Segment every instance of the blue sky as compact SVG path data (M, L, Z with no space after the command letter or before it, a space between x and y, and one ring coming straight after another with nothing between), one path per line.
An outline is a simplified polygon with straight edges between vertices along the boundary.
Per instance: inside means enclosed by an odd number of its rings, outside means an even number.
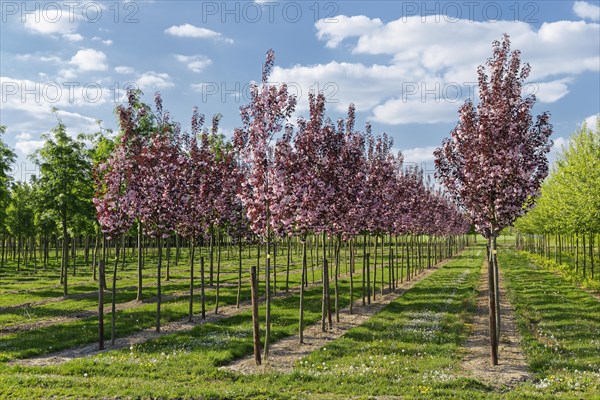
M394 138L394 147L404 152L407 161L421 164L427 170L433 169L431 153L457 122L457 110L465 99L475 94L476 68L491 55L491 42L506 32L532 68L527 90L539 96L535 112L550 111L555 132L553 138L559 146L586 118L590 123L600 111L600 2L548 1L543 2L459 1L442 2L404 1L145 1L77 1L27 2L2 0L0 4L0 53L1 105L0 124L7 126L6 142L16 150L19 160L14 177L24 180L35 170L25 156L41 145L40 136L57 124L49 109L56 106L70 133L97 131L96 119L106 128L117 129L114 108L122 99L123 89L132 82L143 90L146 102L152 102L154 91L161 91L165 108L188 130L192 107L196 105L209 118L215 113L223 114L222 132L228 136L240 123L238 107L247 102L248 83L260 79L262 61L269 47L277 52L272 81L287 82L300 99L296 115L305 115L308 90L323 90L329 102L328 113L333 119L344 115L349 103L356 103L358 125L372 121L375 133L386 132Z

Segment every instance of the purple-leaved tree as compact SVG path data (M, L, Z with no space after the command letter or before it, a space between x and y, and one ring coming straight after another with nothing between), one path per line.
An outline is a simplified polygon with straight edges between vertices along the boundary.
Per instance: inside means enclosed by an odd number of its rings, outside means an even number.
M269 177L273 164L273 151L271 144L274 135L282 130L285 122L295 110L296 98L288 93L287 84L276 86L268 83L268 79L274 65L275 54L273 50L268 50L266 57L266 61L263 69L261 85L255 83L251 85L250 92L251 98L249 104L240 108L240 112L243 126L234 131L234 146L245 165L246 180L241 187L239 195L247 212L253 231L265 239L267 245L266 278L266 316L265 327L264 360L268 361L270 342L270 309L271 303L270 272L272 191Z
M497 280L496 239L501 229L510 225L531 207L543 180L548 174L547 154L552 144L549 138L552 132L548 113L540 114L534 123L531 112L536 99L533 95L523 96L523 84L532 69L528 64L521 66L520 53L517 49L511 52L508 34L504 36L502 42L493 42L493 56L486 62L490 72L489 78L483 65L478 68L479 103L476 107L470 99L460 108L458 125L452 130L450 139L445 139L441 147L435 150L436 176L449 192L467 211L477 230L489 241L490 333L492 365L498 364L497 346L499 333Z

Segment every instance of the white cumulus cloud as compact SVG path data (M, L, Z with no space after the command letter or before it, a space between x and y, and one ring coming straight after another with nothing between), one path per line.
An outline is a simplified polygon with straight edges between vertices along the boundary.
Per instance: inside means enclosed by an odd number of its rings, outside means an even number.
M573 7L573 11L579 18L589 19L593 21L600 21L600 6L583 1L575 1Z
M82 71L103 71L108 68L106 55L101 51L93 49L84 49L79 51L70 59L69 64L73 65Z
M17 135L16 134L16 139L19 140L30 140L32 137L33 136L29 133L24 132Z
M190 56L175 54L175 58L182 63L186 64L188 68L192 71L198 73L202 72L204 69L212 63L211 59L205 56L201 55L194 55Z
M84 39L82 35L77 33L65 33L67 34L63 34L63 38L69 41L76 42L80 41Z
M528 81L529 89L534 91L541 102L552 103L568 95L570 86L579 74L600 71L600 24L586 21L564 21L547 22L538 27L522 22L508 21L478 22L462 19L432 18L425 21L419 16L404 17L384 23L379 19L362 15L354 16L335 16L336 24L321 20L315 23L317 37L327 47L338 47L344 42L349 55L379 55L378 64L348 61L344 62L334 61L318 64L275 67L270 78L274 82L288 82L291 91L299 95L298 111L307 110L307 94L310 89L323 91L328 101L328 107L343 112L350 102L355 102L358 111L371 112L373 120L386 124L455 122L457 110L464 100L477 97L477 68L491 56L491 43L500 40L505 32L510 33L512 49L519 49L522 53L522 62L530 63L532 71ZM463 43L471 43L467 51Z
M420 164L424 163L433 165L434 157L433 153L437 147L435 146L429 146L425 147L421 147L404 150L401 151L404 157L404 163L408 164L412 163L421 165Z
M563 79L559 80L547 82L533 83L526 88L526 92L529 91L536 95L537 99L541 102L546 103L552 103L559 100L569 93L569 90L567 84L569 80Z
M166 73L157 73L153 71L148 71L139 76L136 83L139 88L143 90L153 90L164 89L169 88L174 86L174 84L171 80L170 76Z
M201 38L211 39L215 40L219 40L228 43L233 43L233 40L228 38L224 38L221 33L205 28L197 27L191 24L187 23L180 25L174 25L166 29L165 32L170 35L178 37Z
M587 127L591 129L595 129L595 127L598 119L599 121L600 119L600 113L598 114L589 116L584 120Z
M131 74L135 72L136 71L132 68L127 66L119 66L115 67L115 69L116 72L122 74Z
M20 152L25 155L28 155L34 152L38 149L42 147L45 142L46 141L40 140L26 140L24 141L20 141L16 142L15 147Z

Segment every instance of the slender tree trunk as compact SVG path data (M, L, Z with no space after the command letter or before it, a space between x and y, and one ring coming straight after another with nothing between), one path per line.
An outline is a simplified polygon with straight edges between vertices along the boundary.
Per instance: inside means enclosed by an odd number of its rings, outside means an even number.
M315 245L315 252L316 254L315 265L318 269L318 264L320 260L319 255L319 246L320 248L319 238L317 233L316 232L314 237ZM312 278L312 282L313 284L315 283L314 270L313 268Z
M291 237L288 236L287 241L287 258L286 279L286 293L289 292L289 277L290 273L291 255ZM306 245L305 240L306 242L306 237L304 240L303 247L307 246ZM303 257L305 257L305 253L306 251L304 248L303 253ZM304 282L303 279L302 282Z
M166 281L170 281L170 270L171 250L171 236L166 237L166 259L167 263L166 268Z
M156 332L160 332L161 320L160 322L161 312L161 275L162 259L163 245L162 240L162 236L159 236L157 240L158 244L158 255L157 278L157 303L156 326Z
M253 337L254 357L256 365L261 365L260 338L259 324L258 301L258 279L256 271L256 267L252 266L250 271L251 275L251 287L252 309L253 333Z
M577 276L578 275L579 265L579 235L577 232L576 237L576 272L575 270Z
M241 236L238 241L238 254L239 258L238 263L239 261L238 268L238 283L236 301L236 308L239 308L240 304L241 293L242 277L242 253L243 249L242 245L242 241Z
M175 266L177 267L179 263L180 256L181 240L180 236L177 233L175 236L176 253L175 256Z
M143 281L143 253L142 249L143 245L143 238L142 234L143 232L142 223L138 220L137 253L137 273L138 277L137 286L137 294L136 301L142 301Z
M264 361L268 363L268 359L270 347L270 338L271 316L271 284L270 280L271 270L271 246L270 231L267 227L266 264L265 278L266 294L266 301L265 330L264 353ZM269 220L267 217L267 221Z
M337 246L335 250L335 260L336 266L335 264L334 283L334 309L336 318L336 322L339 323L340 319L339 318L339 307L338 309L339 301L339 294L338 277L340 270L340 251L342 243L341 240L341 235L338 235Z
M373 276L373 301L377 300L376 299L376 293L377 273L377 267L378 247L378 239L379 235L375 233L375 240L374 255Z
M217 266L216 293L215 310L215 314L218 314L219 301L220 287L220 281L221 259L221 232L219 229L219 232L217 236Z
M93 276L93 280L96 281L97 279L97 266L96 268L98 257L98 251L100 243L99 242L99 235L96 228L96 233L94 243L94 248L92 252Z
M302 261L301 284L300 290L299 313L299 343L303 345L304 314L304 285L307 278L307 250L306 237L305 235L302 244Z
M20 274L21 255L21 234L18 235L17 254L17 273Z
M363 255L362 276L362 285L361 289L362 299L362 306L364 307L366 304L366 294L365 290L366 282L366 266L367 262L366 243L366 235L364 235L363 248Z
M2 245L0 263L0 268L2 268L4 267L5 259L5 252L6 240L4 235L3 234L2 241Z
M497 237L495 234L492 238L493 244L493 248L492 255L494 271L494 283L495 295L496 317L496 344L497 348L500 339L501 329L501 321L500 300L499 277L499 268L497 258Z
M63 292L64 298L68 296L68 281L67 277L68 261L68 241L67 222L67 218L66 213L63 212L62 221L62 231L63 235L62 252L62 259L63 281Z
M123 271L125 271L126 253L126 239L125 235L123 235L122 240L122 255L121 264L122 262L121 269Z
M497 343L497 339L496 335L497 331L496 326L496 309L494 267L493 256L494 242L490 237L487 255L488 279L489 309L489 327L490 335L491 357L491 365L498 365Z
M211 223L210 232L209 254L209 286L212 288L214 284L213 280L214 268L214 228Z
M350 295L349 313L353 315L353 274L355 266L353 239L350 239L349 244L349 249L350 255L349 253L350 261L349 273L350 283L350 290L349 297Z
M192 237L191 241L190 256L190 283L189 294L190 292L189 299L189 314L188 321L191 322L193 315L193 293L194 287L193 283L194 275L194 265L195 245L195 241Z
M104 350L104 289L102 279L98 279L98 331L99 339L98 346L99 350ZM99 272L100 276L104 276L104 261L100 259L99 264Z
M583 277L585 280L587 273L587 262L586 239L586 235L585 232L582 236L583 248Z
M381 293L382 297L384 293L385 281L384 283L385 273L384 259L385 243L385 235L382 235L381 248Z
M277 294L277 282L276 265L277 243L275 240L273 243L273 261L272 265L273 275L273 295L276 296Z
M201 287L201 315L203 320L204 320L206 316L205 315L205 267L204 256L201 256L200 260L201 264L201 275L200 279Z
M591 278L593 281L594 277L594 233L591 233L590 236L589 250L591 273Z
M71 241L72 246L73 264L73 276L76 276L76 237L75 235Z
M118 237L115 241L115 256L113 273L112 286L111 311L111 345L114 346L116 337L115 330L116 332L116 289L117 271L119 259L119 242Z

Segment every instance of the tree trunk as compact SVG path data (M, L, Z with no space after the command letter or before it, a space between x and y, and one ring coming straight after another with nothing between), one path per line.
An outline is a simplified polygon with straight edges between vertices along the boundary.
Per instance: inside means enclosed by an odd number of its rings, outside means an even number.
M194 251L195 253L194 239L191 240L190 257L190 287L189 291L190 295L189 300L189 314L188 321L190 322L192 321L193 311L193 292L194 288L193 284L194 274Z
M500 298L499 279L499 268L497 258L497 237L495 234L492 239L493 243L493 249L492 253L494 272L494 283L495 295L496 317L496 344L497 348L500 339L501 323Z
M206 316L205 315L205 267L204 256L201 256L200 260L201 262L201 272L200 280L201 288L201 315L203 320L204 320Z
M137 292L136 301L142 301L143 292L143 253L142 249L143 243L143 235L142 237L143 230L142 225L140 221L138 221L137 259L137 265L138 269L137 273L138 277L137 288Z
M104 350L104 289L102 279L98 279L98 320L99 350ZM98 266L100 276L104 276L104 261L100 259L99 264L99 268Z
M124 271L125 271L126 253L126 239L125 235L123 235L122 240L122 258L121 263L122 261L122 266L121 270Z
M240 304L241 293L242 277L242 250L243 252L241 236L238 241L238 254L239 258L238 263L238 283L236 301L236 308L239 308Z
M171 250L171 236L166 237L166 259L167 263L166 268L166 281L170 281L170 270Z
M496 324L496 308L495 289L494 284L495 280L494 276L493 257L492 257L494 248L492 239L490 237L487 253L488 280L489 308L489 327L490 335L491 357L491 365L498 365L497 342L496 331L497 333Z
M95 239L94 248L92 252L93 275L93 280L96 281L97 279L97 266L99 243L99 236L98 232L96 232Z
M17 254L17 273L20 274L21 255L21 234L18 235Z
M267 232L266 263L265 279L266 301L265 330L264 353L264 361L268 363L268 359L270 347L270 338L271 316L271 284L270 280L271 270L271 242L269 228Z
M217 266L216 293L215 310L215 314L218 314L219 301L220 287L220 280L221 258L221 232L220 229L217 238Z
M354 251L353 243L353 239L350 239L349 243L350 261L349 273L350 277L350 290L349 297L350 295L349 313L353 315L353 274L355 266Z
M301 284L300 291L299 314L299 343L303 344L304 315L304 285L307 278L307 250L306 237L305 235L302 244L302 261ZM289 246L289 240L288 243Z
M72 246L73 264L73 276L76 276L76 237L75 235L71 241Z
M158 244L158 255L157 278L157 303L156 326L156 332L160 332L160 328L161 322L160 323L161 300L161 278L162 256L162 238L160 235L157 240Z
M276 265L277 245L277 241L274 241L273 246L273 261L272 265L273 275L273 295L276 296L277 294L277 282Z
M362 284L361 288L362 300L362 306L364 307L366 304L366 294L365 290L366 280L366 262L367 258L366 247L366 235L364 236L363 247L363 255L362 276Z
M377 273L377 267L378 247L378 239L379 235L377 233L375 236L374 261L373 272L373 301L377 300L376 299L376 293Z
M254 357L256 365L261 365L260 340L259 322L258 305L258 281L256 271L256 267L252 266L250 271L251 275L251 287L252 309L253 333L253 337Z
M287 245L287 258L286 279L286 292L289 292L289 276L290 272L291 256L291 237L288 236ZM305 250L303 250L303 257L305 257ZM305 246L305 243L303 243L303 246ZM303 240L306 241L306 239ZM304 282L303 279L302 282Z
M63 282L63 293L64 297L68 297L68 284L67 280L68 258L68 246L67 248L68 241L67 222L67 218L66 213L63 213L62 220L62 232L63 236L62 251L62 260Z
M334 282L334 308L336 319L337 324L340 322L339 315L339 292L338 277L340 269L340 249L342 244L341 239L341 235L338 235L337 246L335 250L335 263L336 263L335 267Z
M112 286L111 312L111 345L114 346L116 337L115 333L116 327L116 285L117 271L119 259L119 242L118 237L115 241L115 256L113 273Z
M213 281L214 267L214 228L211 224L210 230L209 259L209 286L213 287L214 283Z

